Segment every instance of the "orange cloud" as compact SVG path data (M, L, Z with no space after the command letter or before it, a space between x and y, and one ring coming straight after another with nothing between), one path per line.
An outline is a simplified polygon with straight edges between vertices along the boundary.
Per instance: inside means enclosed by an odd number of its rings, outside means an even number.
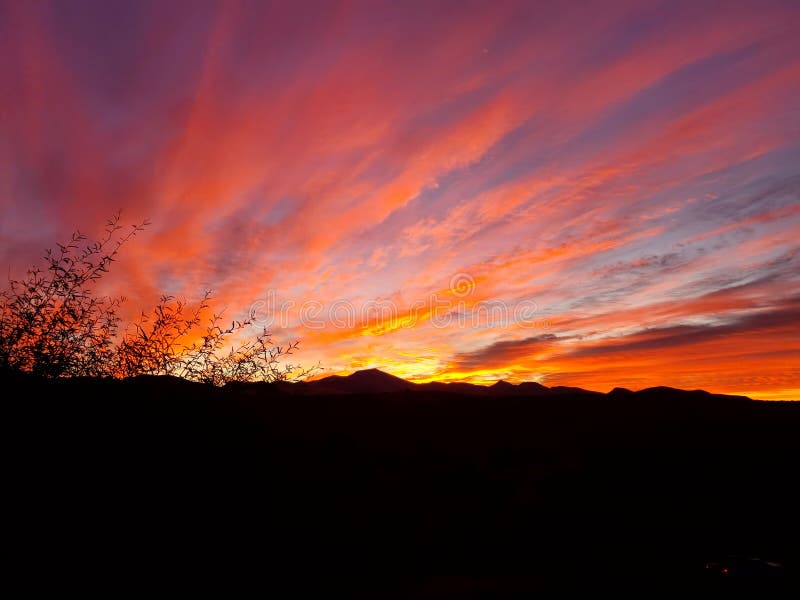
M795 40L800 14L784 2L741 2L719 11L681 0L665 8L621 1L569 11L539 3L511 2L450 10L439 4L324 3L311 11L287 4L197 6L190 19L178 5L131 4L116 11L68 11L56 3L18 4L0 9L0 134L1 247L6 263L17 273L77 226L93 232L119 207L127 220L152 219L153 226L125 249L103 290L128 295L131 315L152 303L161 291L196 298L209 287L233 318L274 292L292 305L281 310L277 338L303 339L302 360L339 372L374 365L417 380L510 378L595 387L671 384L781 399L797 393L798 356L790 325L763 321L800 292L797 276L800 137L796 112L800 50ZM303 306L335 307L346 301L355 308L355 319L309 327ZM510 316L522 302L536 307L529 319L475 320L474 315L502 305ZM389 319L362 318L357 308L389 299L397 309ZM464 296L453 296L448 284L457 273L470 276L476 285ZM453 301L447 324L430 306L431 297Z

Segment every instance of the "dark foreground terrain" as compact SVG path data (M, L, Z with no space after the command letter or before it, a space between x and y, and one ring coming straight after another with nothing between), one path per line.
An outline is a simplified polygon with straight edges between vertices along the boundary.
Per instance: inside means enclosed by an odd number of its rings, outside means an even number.
M102 581L124 588L164 575L197 584L214 572L234 570L231 581L255 580L259 594L295 598L322 587L313 597L473 598L585 596L586 590L632 591L642 599L672 589L682 597L695 597L697 592L763 598L795 584L799 530L800 403L769 403L661 389L638 393L533 395L514 393L482 396L424 388L383 393L294 394L279 386L252 384L217 389L165 378L142 378L131 381L43 381L5 377L3 382L7 449L5 543L31 591L42 585L85 589ZM290 585L276 594L277 578ZM328 575L348 576L333 585Z

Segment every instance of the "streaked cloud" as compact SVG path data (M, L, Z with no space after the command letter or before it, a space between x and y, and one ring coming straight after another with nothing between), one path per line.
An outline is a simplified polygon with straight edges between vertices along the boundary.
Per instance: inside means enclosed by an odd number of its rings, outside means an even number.
M151 218L153 226L125 250L108 290L126 293L132 315L163 291L196 297L209 287L231 314L241 314L272 291L286 304L284 325L275 338L302 338L301 363L321 363L333 372L376 366L416 380L504 378L599 388L669 384L770 398L800 397L800 349L796 340L800 211L800 80L799 7L793 2L602 2L571 6L555 2L307 2L272 5L254 2L0 2L0 253L17 274L76 227L93 232L119 207L130 221ZM431 297L448 298L465 314L491 302L538 307L532 321L441 327L430 307ZM397 321L389 324L357 319L342 326L303 327L302 306L385 302L396 305ZM456 274L466 274L476 283L467 296L453 298L448 285Z

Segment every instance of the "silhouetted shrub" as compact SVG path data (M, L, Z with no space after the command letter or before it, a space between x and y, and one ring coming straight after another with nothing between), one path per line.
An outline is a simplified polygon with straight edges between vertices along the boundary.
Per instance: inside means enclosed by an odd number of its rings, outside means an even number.
M212 313L205 321L202 316L210 310L210 292L206 292L199 304L191 309L185 301L171 296L163 296L152 313L144 313L126 332L117 348L116 369L123 376L143 374L164 374L215 385L222 385L231 382L287 380L298 370L291 364L279 364L279 358L290 354L299 347L297 341L285 346L274 345L266 329L235 345L229 345L228 339L239 337L253 326L253 315L243 321L232 321L230 327L221 327L222 313Z
M44 257L46 268L31 268L22 280L9 279L7 290L0 292L0 367L7 370L27 372L46 377L106 375L116 353L114 343L120 319L116 312L123 299L97 296L92 285L105 274L123 244L140 232L147 223L132 226L127 235L120 235L119 214L107 222L104 234L99 241L86 243L86 236L77 231L66 244L58 244L59 252L48 250Z
M29 373L48 378L81 376L104 377L127 377L145 374L158 375L176 375L187 379L218 385L234 381L272 381L289 379L296 370L292 365L280 365L279 359L297 349L298 341L283 347L274 345L264 329L249 338L244 337L254 324L252 315L243 321L234 321L226 328L221 326L222 313L210 313L210 292L206 292L197 306L191 309L184 300L164 295L151 313L143 312L138 320L122 330L118 310L124 299L98 295L94 285L108 270L123 245L149 225L147 221L133 225L125 233L118 214L109 219L100 240L91 242L78 230L66 244L58 244L58 253L48 249L44 257L45 268L34 267L21 279L9 279L7 290L0 291L0 370Z

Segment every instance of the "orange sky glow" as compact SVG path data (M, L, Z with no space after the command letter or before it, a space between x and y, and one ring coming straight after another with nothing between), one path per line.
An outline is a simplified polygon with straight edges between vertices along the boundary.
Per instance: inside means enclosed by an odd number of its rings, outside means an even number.
M198 299L207 288L232 318L253 310L280 342L301 339L300 365L321 364L325 375L375 367L415 381L534 381L602 390L666 385L773 400L800 399L800 6L795 2L616 1L581 3L502 1L470 2L0 2L0 251L10 273L18 275L76 228L94 233L120 208L125 222L153 222L125 250L108 279L109 292L125 294L132 315L167 293Z

